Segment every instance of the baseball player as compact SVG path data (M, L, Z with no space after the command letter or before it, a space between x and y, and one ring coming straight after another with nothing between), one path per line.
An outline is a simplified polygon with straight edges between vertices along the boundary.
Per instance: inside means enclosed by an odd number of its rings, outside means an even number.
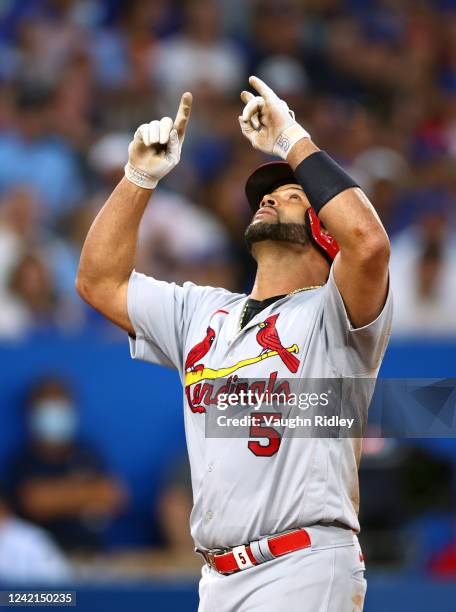
M250 438L205 436L205 419L216 410L222 391L232 390L240 379L271 391L279 380L376 378L390 335L392 307L388 281L389 240L374 209L354 180L312 142L310 135L296 120L287 105L260 78L249 78L256 95L245 91L240 95L245 106L239 120L242 132L254 148L282 159L259 167L246 182L246 195L254 216L246 231L247 245L257 264L257 274L249 297L217 288L162 282L133 270L140 221L158 182L178 164L192 103L191 93L183 94L175 121L168 117L139 126L130 145L125 175L93 222L82 252L76 287L83 298L128 333L132 358L177 368L184 388L184 418L192 478L194 505L190 522L195 546L205 559L200 584L200 612L347 612L362 610L366 588L363 557L357 540L359 495L357 471L360 457L360 440L348 437L282 437L277 429L260 423L249 431ZM369 400L361 394L354 396L358 413L366 414Z

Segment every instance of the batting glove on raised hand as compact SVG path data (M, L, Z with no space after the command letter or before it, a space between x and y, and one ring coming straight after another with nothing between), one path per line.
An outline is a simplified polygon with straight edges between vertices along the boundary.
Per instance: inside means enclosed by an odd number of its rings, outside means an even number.
M142 124L136 131L128 149L129 158L125 168L125 175L130 182L147 189L154 189L160 180L170 172L179 162L183 143L192 105L192 95L187 91L182 96L177 114L174 121L168 117L153 121L147 124Z
M253 147L265 153L278 156L285 160L293 145L303 138L310 138L310 134L295 121L294 113L289 108L285 101L280 99L271 88L259 78L252 76L248 79L250 84L258 93L258 97L247 91L241 92L241 99L246 104L242 116L238 117L243 135L252 143Z

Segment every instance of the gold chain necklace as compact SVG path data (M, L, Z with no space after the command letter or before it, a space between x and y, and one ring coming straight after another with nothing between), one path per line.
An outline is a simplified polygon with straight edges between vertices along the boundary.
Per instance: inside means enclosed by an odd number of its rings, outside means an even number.
M308 291L320 288L324 286L325 285L313 285L315 286L310 286L296 289L287 294L283 297L289 297L301 292ZM240 332L243 328L243 324L245 317L247 311L249 298L247 298L242 312L241 315L239 325L239 330Z
M322 287L325 285L316 285L314 286L310 286L302 288L297 289L292 291L293 292L288 293L286 297L291 296L300 292L302 292L317 289Z

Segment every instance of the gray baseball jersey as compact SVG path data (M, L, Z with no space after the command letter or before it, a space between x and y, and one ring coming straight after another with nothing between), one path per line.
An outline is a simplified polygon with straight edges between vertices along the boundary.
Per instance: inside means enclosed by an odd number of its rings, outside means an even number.
M295 437L260 440L262 433L255 430L252 439L240 437L221 438L205 436L205 415L216 408L217 385L234 375L250 380L266 380L271 384L280 379L334 379L356 377L376 378L390 335L392 312L392 300L389 294L382 312L374 322L356 330L351 326L331 269L328 281L324 287L283 297L263 310L241 330L240 322L247 296L220 289L185 283L183 287L161 281L133 272L129 281L128 296L128 313L137 336L130 341L131 357L178 368L184 388L185 427L191 469L194 505L191 517L191 531L196 547L208 549L231 547L292 528L327 523L340 523L358 532L358 470L361 440L348 438ZM357 397L359 413L367 413L369 398L361 394Z

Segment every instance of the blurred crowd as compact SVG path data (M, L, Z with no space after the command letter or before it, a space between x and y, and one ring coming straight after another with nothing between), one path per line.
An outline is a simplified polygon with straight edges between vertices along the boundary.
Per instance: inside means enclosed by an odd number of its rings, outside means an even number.
M160 279L220 286L248 292L254 269L244 246L244 230L250 215L244 194L245 177L264 159L241 136L237 119L241 108L239 94L251 73L265 79L289 104L315 141L356 177L377 210L392 240L391 280L395 296L394 334L446 336L456 331L456 0L127 0L15 0L0 3L0 338L12 341L36 334L116 333L113 327L80 300L73 287L81 247L93 218L122 176L129 142L138 124L175 113L181 93L188 89L194 93L194 108L180 165L162 182L146 212L141 228L137 268ZM96 451L77 439L78 403L64 380L42 379L32 388L24 407L30 437L13 459L0 495L0 578L15 570L15 579L69 578L74 570L66 556L103 551L105 530L132 504L127 485L111 474ZM449 484L454 478L452 465L434 455L376 438L367 441L361 477L365 499L360 518L366 529L364 544L371 562L414 565L416 538L406 534L414 523L435 547L420 546L422 566L439 575L456 575L456 549L453 519L422 524L427 516L452 517L454 502ZM185 462L169 474L162 492L151 511L173 560L192 565L187 520L192 501ZM139 565L146 571L158 563L156 557L144 555ZM435 525L449 524L446 533L435 533ZM127 556L121 558L122 573L132 561ZM13 550L17 563L9 564Z
M159 472L158 487L152 495L147 478L142 481L146 502L145 527L138 542L128 536L121 541L115 538L123 519L133 521L135 501L131 484L106 463L96 443L87 441L81 431L82 403L71 382L61 376L45 375L34 379L25 391L19 411L25 426L24 436L2 466L2 485L0 489L0 584L59 584L77 581L124 580L183 574L198 575L203 561L194 551L189 529L189 520L192 507L192 490L188 459L179 453L150 467ZM456 579L456 532L454 486L456 471L456 458L437 442L434 447L377 436L374 426L370 425L364 443L360 473L361 497L360 520L362 527L360 539L370 569L394 569L435 577Z
M456 262L455 222L456 218L456 2L443 0L77 0L17 0L0 5L0 337L11 339L54 330L72 334L84 329L107 331L107 325L75 295L74 281L81 245L93 218L121 176L131 135L140 123L175 113L181 92L188 89L194 93L194 111L180 166L161 184L143 220L137 269L166 280L192 281L247 291L254 272L244 246L243 233L250 216L243 192L246 177L262 159L241 137L237 120L241 107L239 93L253 72L268 82L290 105L321 148L325 149L355 176L370 197L389 232L393 245L391 279L396 296L395 333L443 335L456 331L456 276L451 272Z
M81 434L80 421L81 407L78 395L67 379L54 375L47 375L34 380L24 394L20 412L25 426L23 439L2 467L2 485L0 489L0 584L17 584L60 583L83 579L97 580L104 576L128 578L132 576L149 576L154 572L199 571L203 562L194 552L189 527L192 496L188 460L181 454L161 467L158 495L146 494L148 501L147 519L149 527L139 543L132 544L131 537L120 546L113 545L113 533L123 517L134 520L130 512L134 504L128 484L108 467L95 444L87 442Z

